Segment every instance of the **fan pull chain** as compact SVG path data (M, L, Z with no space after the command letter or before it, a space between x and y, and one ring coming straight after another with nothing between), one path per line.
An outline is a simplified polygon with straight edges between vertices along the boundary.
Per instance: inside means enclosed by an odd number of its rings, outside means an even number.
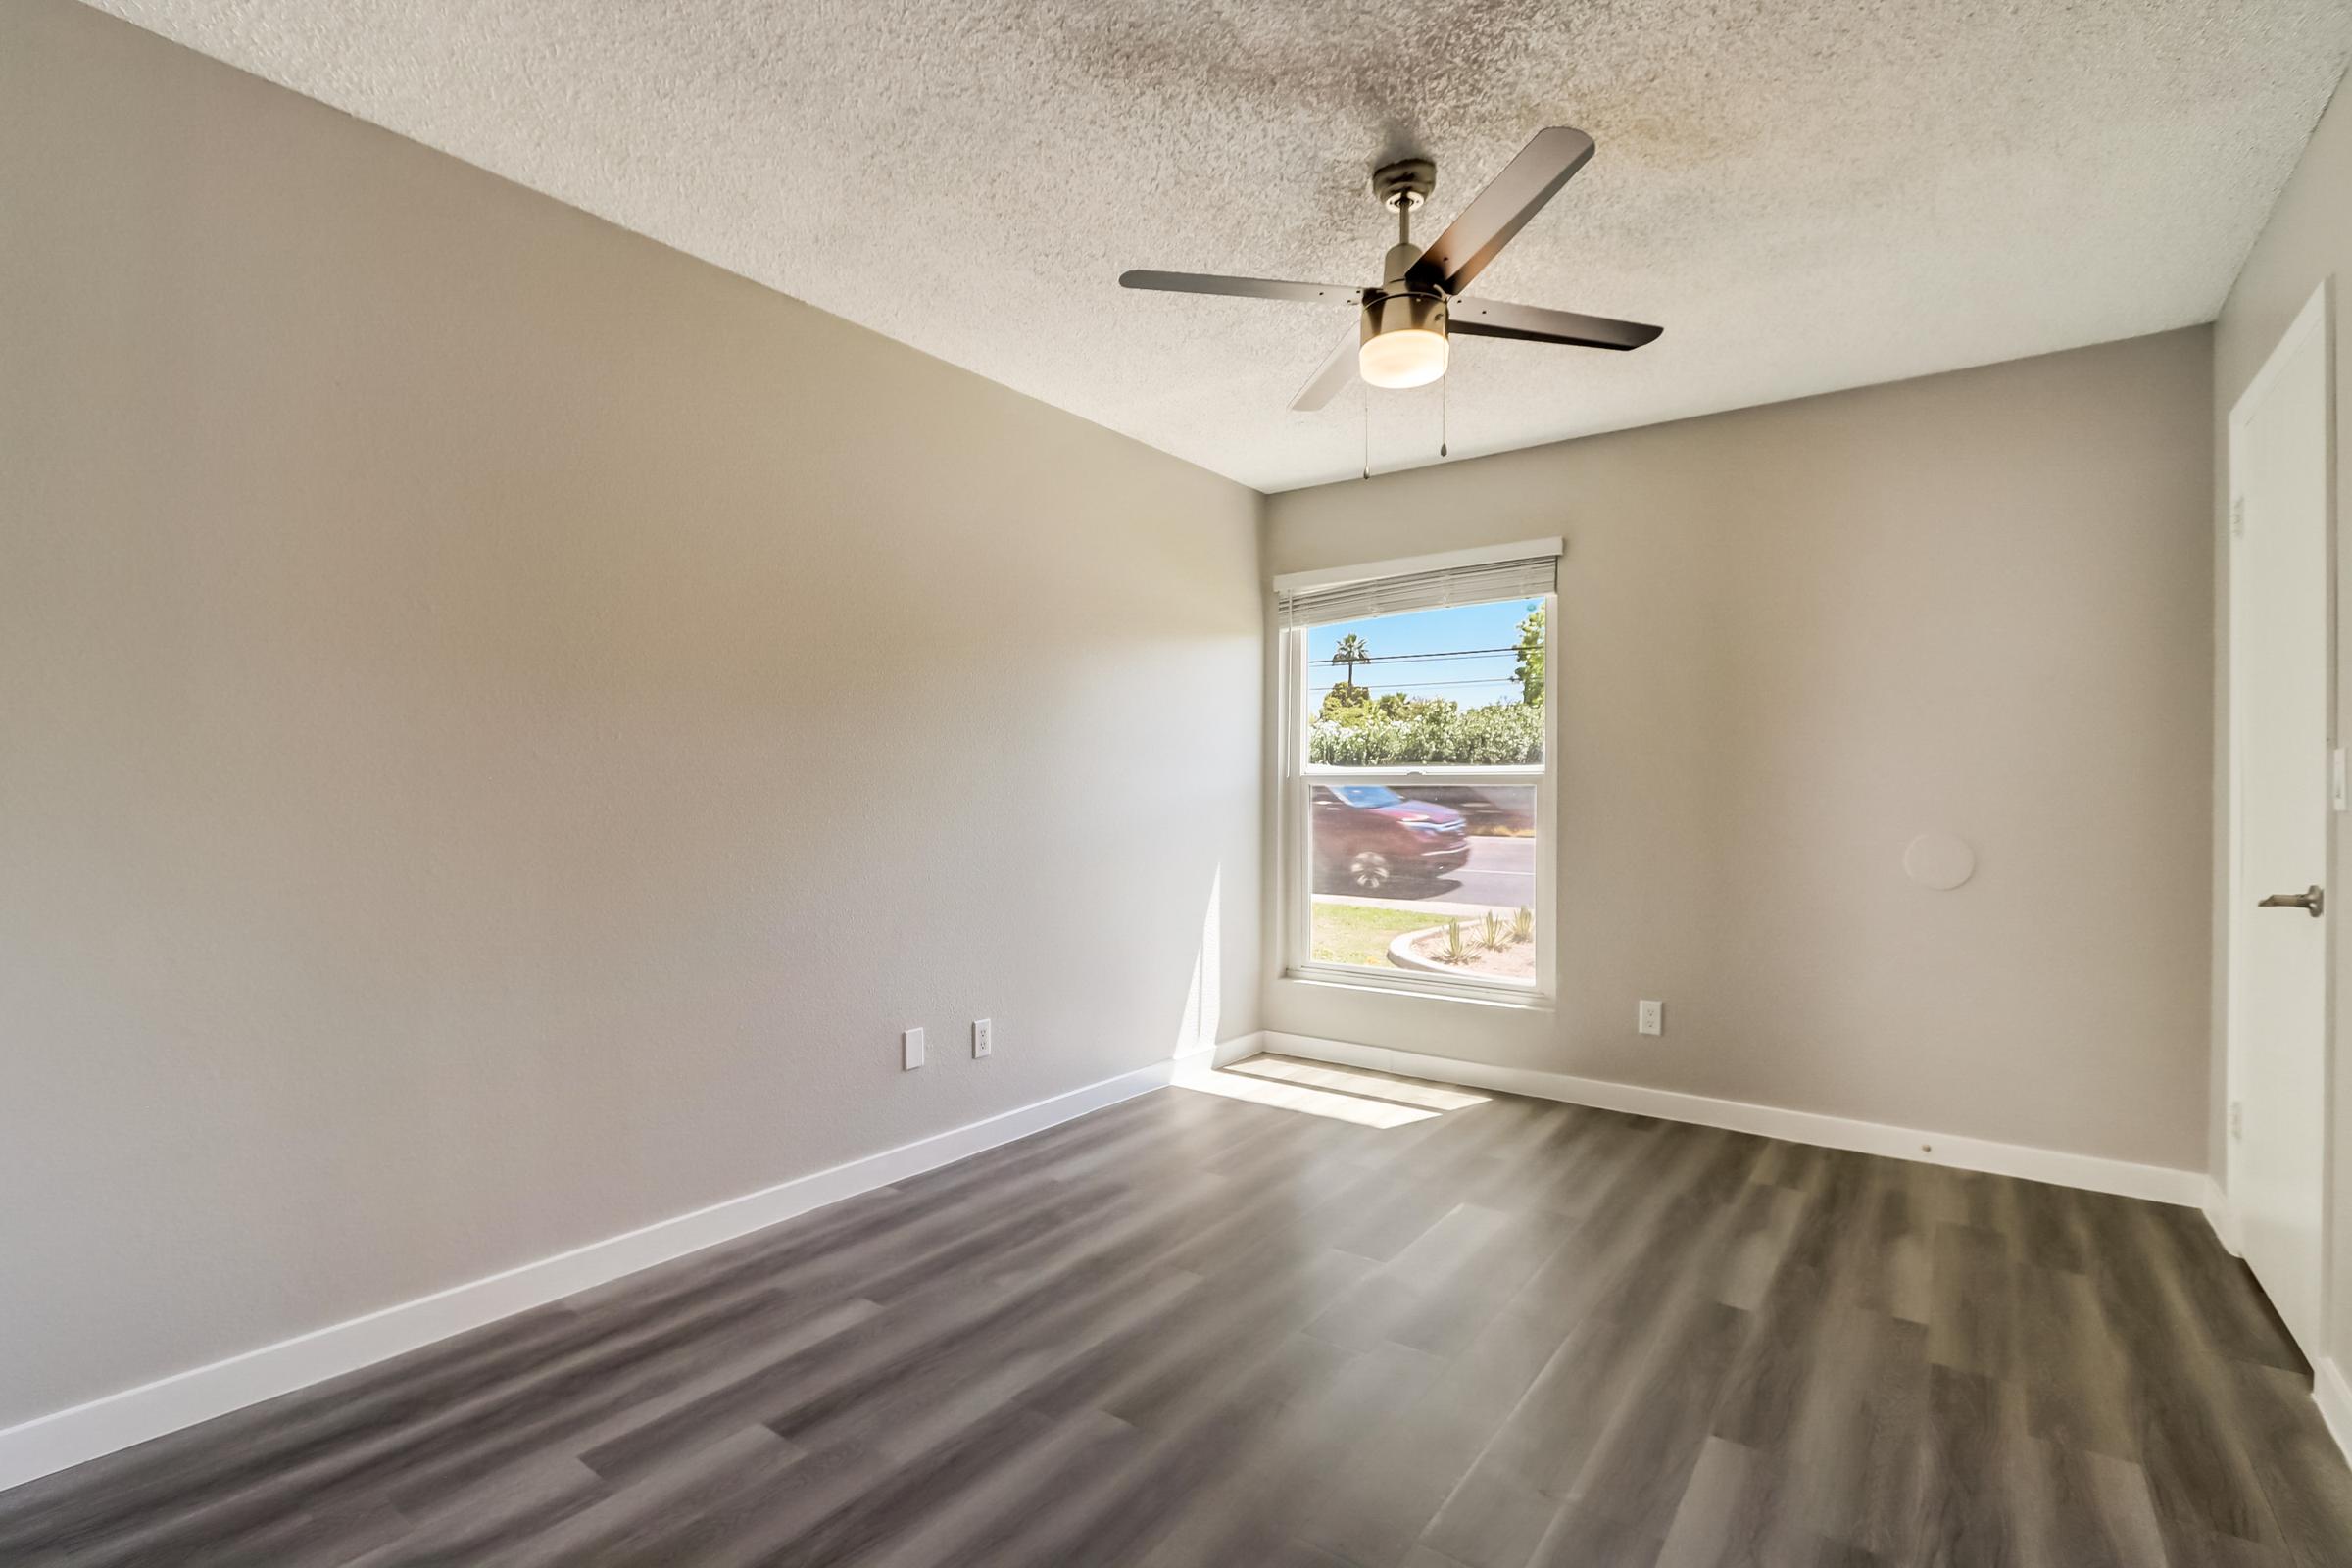
M1370 478L1369 464L1369 415L1370 387L1368 383L1362 383L1362 428L1363 452L1361 466L1361 477L1366 479Z
M1440 386L1441 421L1441 441L1440 454L1442 459L1448 455L1446 416L1447 406L1446 395L1446 384L1450 377L1442 375L1439 381Z

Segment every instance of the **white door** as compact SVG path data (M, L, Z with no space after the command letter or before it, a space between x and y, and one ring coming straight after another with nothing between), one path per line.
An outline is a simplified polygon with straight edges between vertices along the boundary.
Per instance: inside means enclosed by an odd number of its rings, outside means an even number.
M2326 1128L2327 935L2339 889L2326 889L2329 827L2330 572L2328 483L2331 425L2328 307L2325 286L2299 317L2231 414L2230 424L2231 808L2230 1087L2229 1187L2243 1254L2286 1324L2308 1349L2320 1345ZM2290 899L2324 905L2320 915Z

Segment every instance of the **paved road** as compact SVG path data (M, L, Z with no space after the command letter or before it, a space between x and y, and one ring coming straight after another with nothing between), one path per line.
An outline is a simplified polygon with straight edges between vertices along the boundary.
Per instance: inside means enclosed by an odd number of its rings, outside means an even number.
M1428 886L1408 886L1392 890L1389 896L1375 898L1332 891L1318 893L1317 899L1398 907L1429 909L1433 914L1468 912L1493 907L1511 909L1534 904L1536 839L1475 836L1470 839L1470 858L1462 869Z

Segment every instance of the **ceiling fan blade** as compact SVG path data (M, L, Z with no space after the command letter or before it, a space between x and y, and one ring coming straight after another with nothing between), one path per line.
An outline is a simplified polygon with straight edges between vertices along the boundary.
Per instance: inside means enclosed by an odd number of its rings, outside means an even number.
M1296 396L1290 406L1294 412L1311 412L1322 408L1356 375L1360 334L1358 328L1352 327Z
M1594 153L1594 141L1579 129L1557 126L1541 130L1428 247L1407 272L1408 281L1459 293Z
M1365 290L1356 287L1222 275L1139 270L1131 270L1120 274L1119 283L1126 288L1200 294L1359 305Z
M1455 335L1494 337L1625 351L1642 347L1662 335L1663 327L1564 311L1483 300L1455 300L1448 309L1448 331Z

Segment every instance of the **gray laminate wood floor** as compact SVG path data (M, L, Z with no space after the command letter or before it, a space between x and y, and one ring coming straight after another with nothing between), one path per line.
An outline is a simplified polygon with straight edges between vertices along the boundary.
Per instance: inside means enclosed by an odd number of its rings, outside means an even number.
M2269 1565L2352 1563L2352 1479L2307 1397L2307 1373L2246 1277L2189 1210L1261 1056L1200 1090L1172 1089L357 1375L0 1495L0 1559L10 1563L709 1563L1521 1568L1525 1565Z

